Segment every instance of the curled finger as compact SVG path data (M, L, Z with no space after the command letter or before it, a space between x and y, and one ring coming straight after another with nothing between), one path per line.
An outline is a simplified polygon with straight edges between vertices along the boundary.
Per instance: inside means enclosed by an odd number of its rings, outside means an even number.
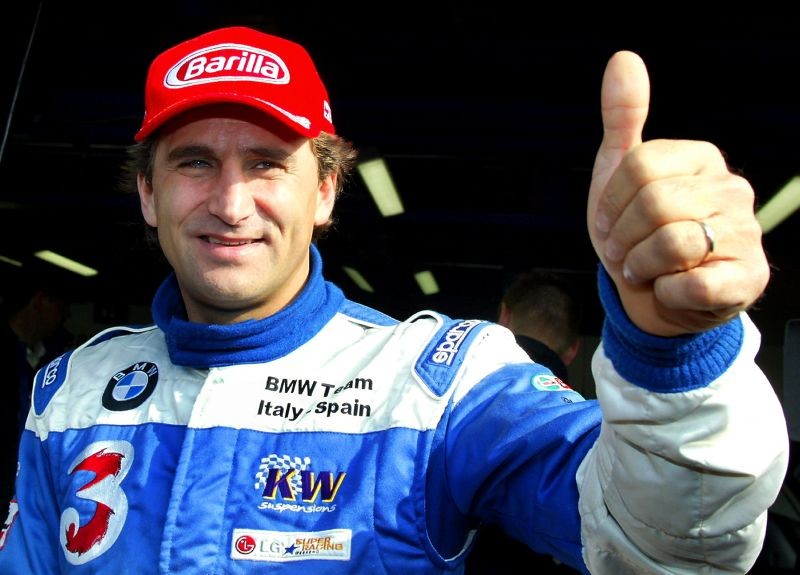
M705 220L682 220L661 226L631 249L626 256L623 265L623 275L627 281L634 283L645 283L665 275L685 272L715 259L718 241L717 233L708 219Z

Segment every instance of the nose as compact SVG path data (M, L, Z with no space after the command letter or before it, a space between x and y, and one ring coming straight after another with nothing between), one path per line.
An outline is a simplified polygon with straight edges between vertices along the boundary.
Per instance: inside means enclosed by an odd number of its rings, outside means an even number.
M229 225L235 225L246 219L255 212L255 204L252 192L246 179L239 170L227 169L222 172L218 184L210 195L207 203L209 212L216 216Z

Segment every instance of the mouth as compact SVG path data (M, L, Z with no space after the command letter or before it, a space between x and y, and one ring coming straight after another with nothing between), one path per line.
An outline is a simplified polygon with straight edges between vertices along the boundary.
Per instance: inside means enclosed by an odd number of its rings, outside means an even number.
M201 239L209 243L224 246L228 246L233 247L251 244L256 242L258 240L229 240L208 236L201 236Z

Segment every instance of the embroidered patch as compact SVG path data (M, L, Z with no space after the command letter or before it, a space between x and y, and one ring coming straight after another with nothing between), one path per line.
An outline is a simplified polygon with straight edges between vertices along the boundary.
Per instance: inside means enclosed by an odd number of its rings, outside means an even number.
M141 405L154 391L158 378L158 368L156 364L149 362L138 362L114 374L107 384L102 400L103 407L112 411L123 411L133 409Z
M334 560L345 561L350 559L351 549L352 531L348 529L338 529L310 532L288 532L245 529L234 529L232 537L230 557L235 560L282 562L309 560Z
M542 391L558 391L571 390L572 388L559 378L554 375L548 374L540 374L531 378L531 385L536 389Z

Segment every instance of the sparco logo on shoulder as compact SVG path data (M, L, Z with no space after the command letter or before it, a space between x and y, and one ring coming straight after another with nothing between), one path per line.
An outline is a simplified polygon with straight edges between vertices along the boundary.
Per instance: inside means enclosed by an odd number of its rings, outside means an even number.
M282 59L273 53L245 45L228 43L208 47L189 54L174 65L167 73L164 80L164 85L169 88L179 88L199 84L222 81L254 81L275 84L288 84L291 74Z
M438 342L431 356L431 362L439 364L451 365L453 359L458 352L461 345L471 330L482 321L479 320L465 320L460 322L446 332Z

